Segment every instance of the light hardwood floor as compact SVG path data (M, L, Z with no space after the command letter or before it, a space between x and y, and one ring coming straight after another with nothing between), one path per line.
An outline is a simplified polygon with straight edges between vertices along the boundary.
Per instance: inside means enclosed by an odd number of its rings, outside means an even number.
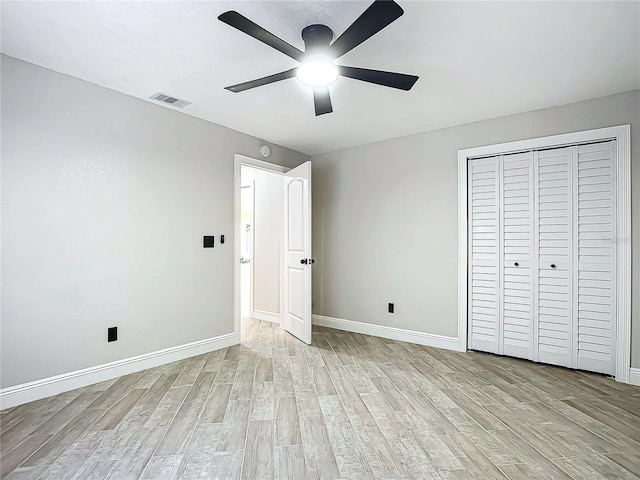
M252 321L247 323L240 345L48 398L1 412L2 479L92 479L260 479L265 478L314 479L569 479L638 478L640 474L640 389L598 376L480 353L457 353L314 326L313 345L308 347L268 322Z

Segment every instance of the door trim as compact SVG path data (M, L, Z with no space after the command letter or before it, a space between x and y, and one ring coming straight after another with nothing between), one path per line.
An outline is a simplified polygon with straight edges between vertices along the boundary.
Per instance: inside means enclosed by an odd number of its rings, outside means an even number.
M249 314L252 318L254 315L254 277L255 279L254 270L254 263L253 259L255 256L255 222L254 218L255 212L255 180L252 180L250 185L243 185L241 180L240 190L241 194L240 207L241 211L239 216L242 216L242 189L247 188L251 189L251 216L250 220L251 232L251 241L250 264L249 268L250 282ZM240 231L241 225L239 222L237 231ZM242 242L242 234L239 235L240 242ZM239 249L242 251L242 244ZM243 258L241 254L239 258Z
M240 266L241 242L239 233L241 209L241 169L242 165L282 174L291 169L284 166L263 161L239 154L234 154L234 161L234 253L233 257L234 265L234 291L233 308L234 326L233 333L235 342L240 344L241 334L241 289ZM280 263L281 265L280 286L280 311L282 315L283 309L282 289L283 277L282 273L283 263L283 257L281 253Z
M615 379L621 382L630 383L631 327L631 215L630 124L570 133L458 150L458 340L458 351L467 351L468 267L468 187L467 164L469 159L544 148L553 148L600 141L616 140L616 207L616 239L616 283L617 287L616 306L616 354Z

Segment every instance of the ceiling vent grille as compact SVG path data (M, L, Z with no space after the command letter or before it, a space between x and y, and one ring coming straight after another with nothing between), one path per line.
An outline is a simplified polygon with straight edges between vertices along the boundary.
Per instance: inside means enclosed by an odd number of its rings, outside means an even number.
M148 98L167 104L177 108L182 108L192 103L185 100L179 99L163 93L159 92Z

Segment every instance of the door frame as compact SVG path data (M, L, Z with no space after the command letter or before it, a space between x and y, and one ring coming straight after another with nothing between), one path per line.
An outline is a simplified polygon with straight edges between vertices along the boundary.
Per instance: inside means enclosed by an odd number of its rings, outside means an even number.
M631 339L631 177L630 124L537 138L458 150L458 335L459 351L467 351L468 314L468 174L468 159L546 148L552 148L599 141L616 140L616 238L619 239L616 248L616 347L615 380L621 382L630 384Z
M281 174L287 172L291 168L263 161L239 154L234 154L234 237L234 298L233 302L234 328L234 339L236 343L240 343L241 337L241 284L240 269L241 241L239 233L240 226L241 206L241 166L246 166ZM282 287L283 277L282 273L283 263L283 256L281 252L280 265L281 269L280 282L280 314L283 310Z
M240 206L240 218L242 215L242 190L245 188L249 188L251 193L251 213L250 220L251 236L250 234L251 241L249 273L250 279L249 313L252 317L254 310L254 261L253 261L255 254L255 216L255 180L252 180L250 185L242 185L242 178L240 189L241 193ZM243 248L242 243L242 233L239 234L240 240L240 258L242 258L242 252ZM240 274L240 287L242 290L242 274ZM238 230L239 232L242 224L240 222L238 226ZM240 299L242 303L242 291L241 289Z

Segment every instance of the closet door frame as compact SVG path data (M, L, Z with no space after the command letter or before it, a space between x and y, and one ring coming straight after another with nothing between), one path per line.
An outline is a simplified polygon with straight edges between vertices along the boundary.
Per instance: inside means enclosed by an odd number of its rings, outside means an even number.
M630 158L630 124L605 128L478 147L458 151L458 217L459 221L458 236L458 351L466 351L468 343L468 321L468 178L467 171L469 159L486 157L546 148L563 147L594 142L616 140L616 261L616 351L615 380L625 383L630 383L631 323L631 183Z

